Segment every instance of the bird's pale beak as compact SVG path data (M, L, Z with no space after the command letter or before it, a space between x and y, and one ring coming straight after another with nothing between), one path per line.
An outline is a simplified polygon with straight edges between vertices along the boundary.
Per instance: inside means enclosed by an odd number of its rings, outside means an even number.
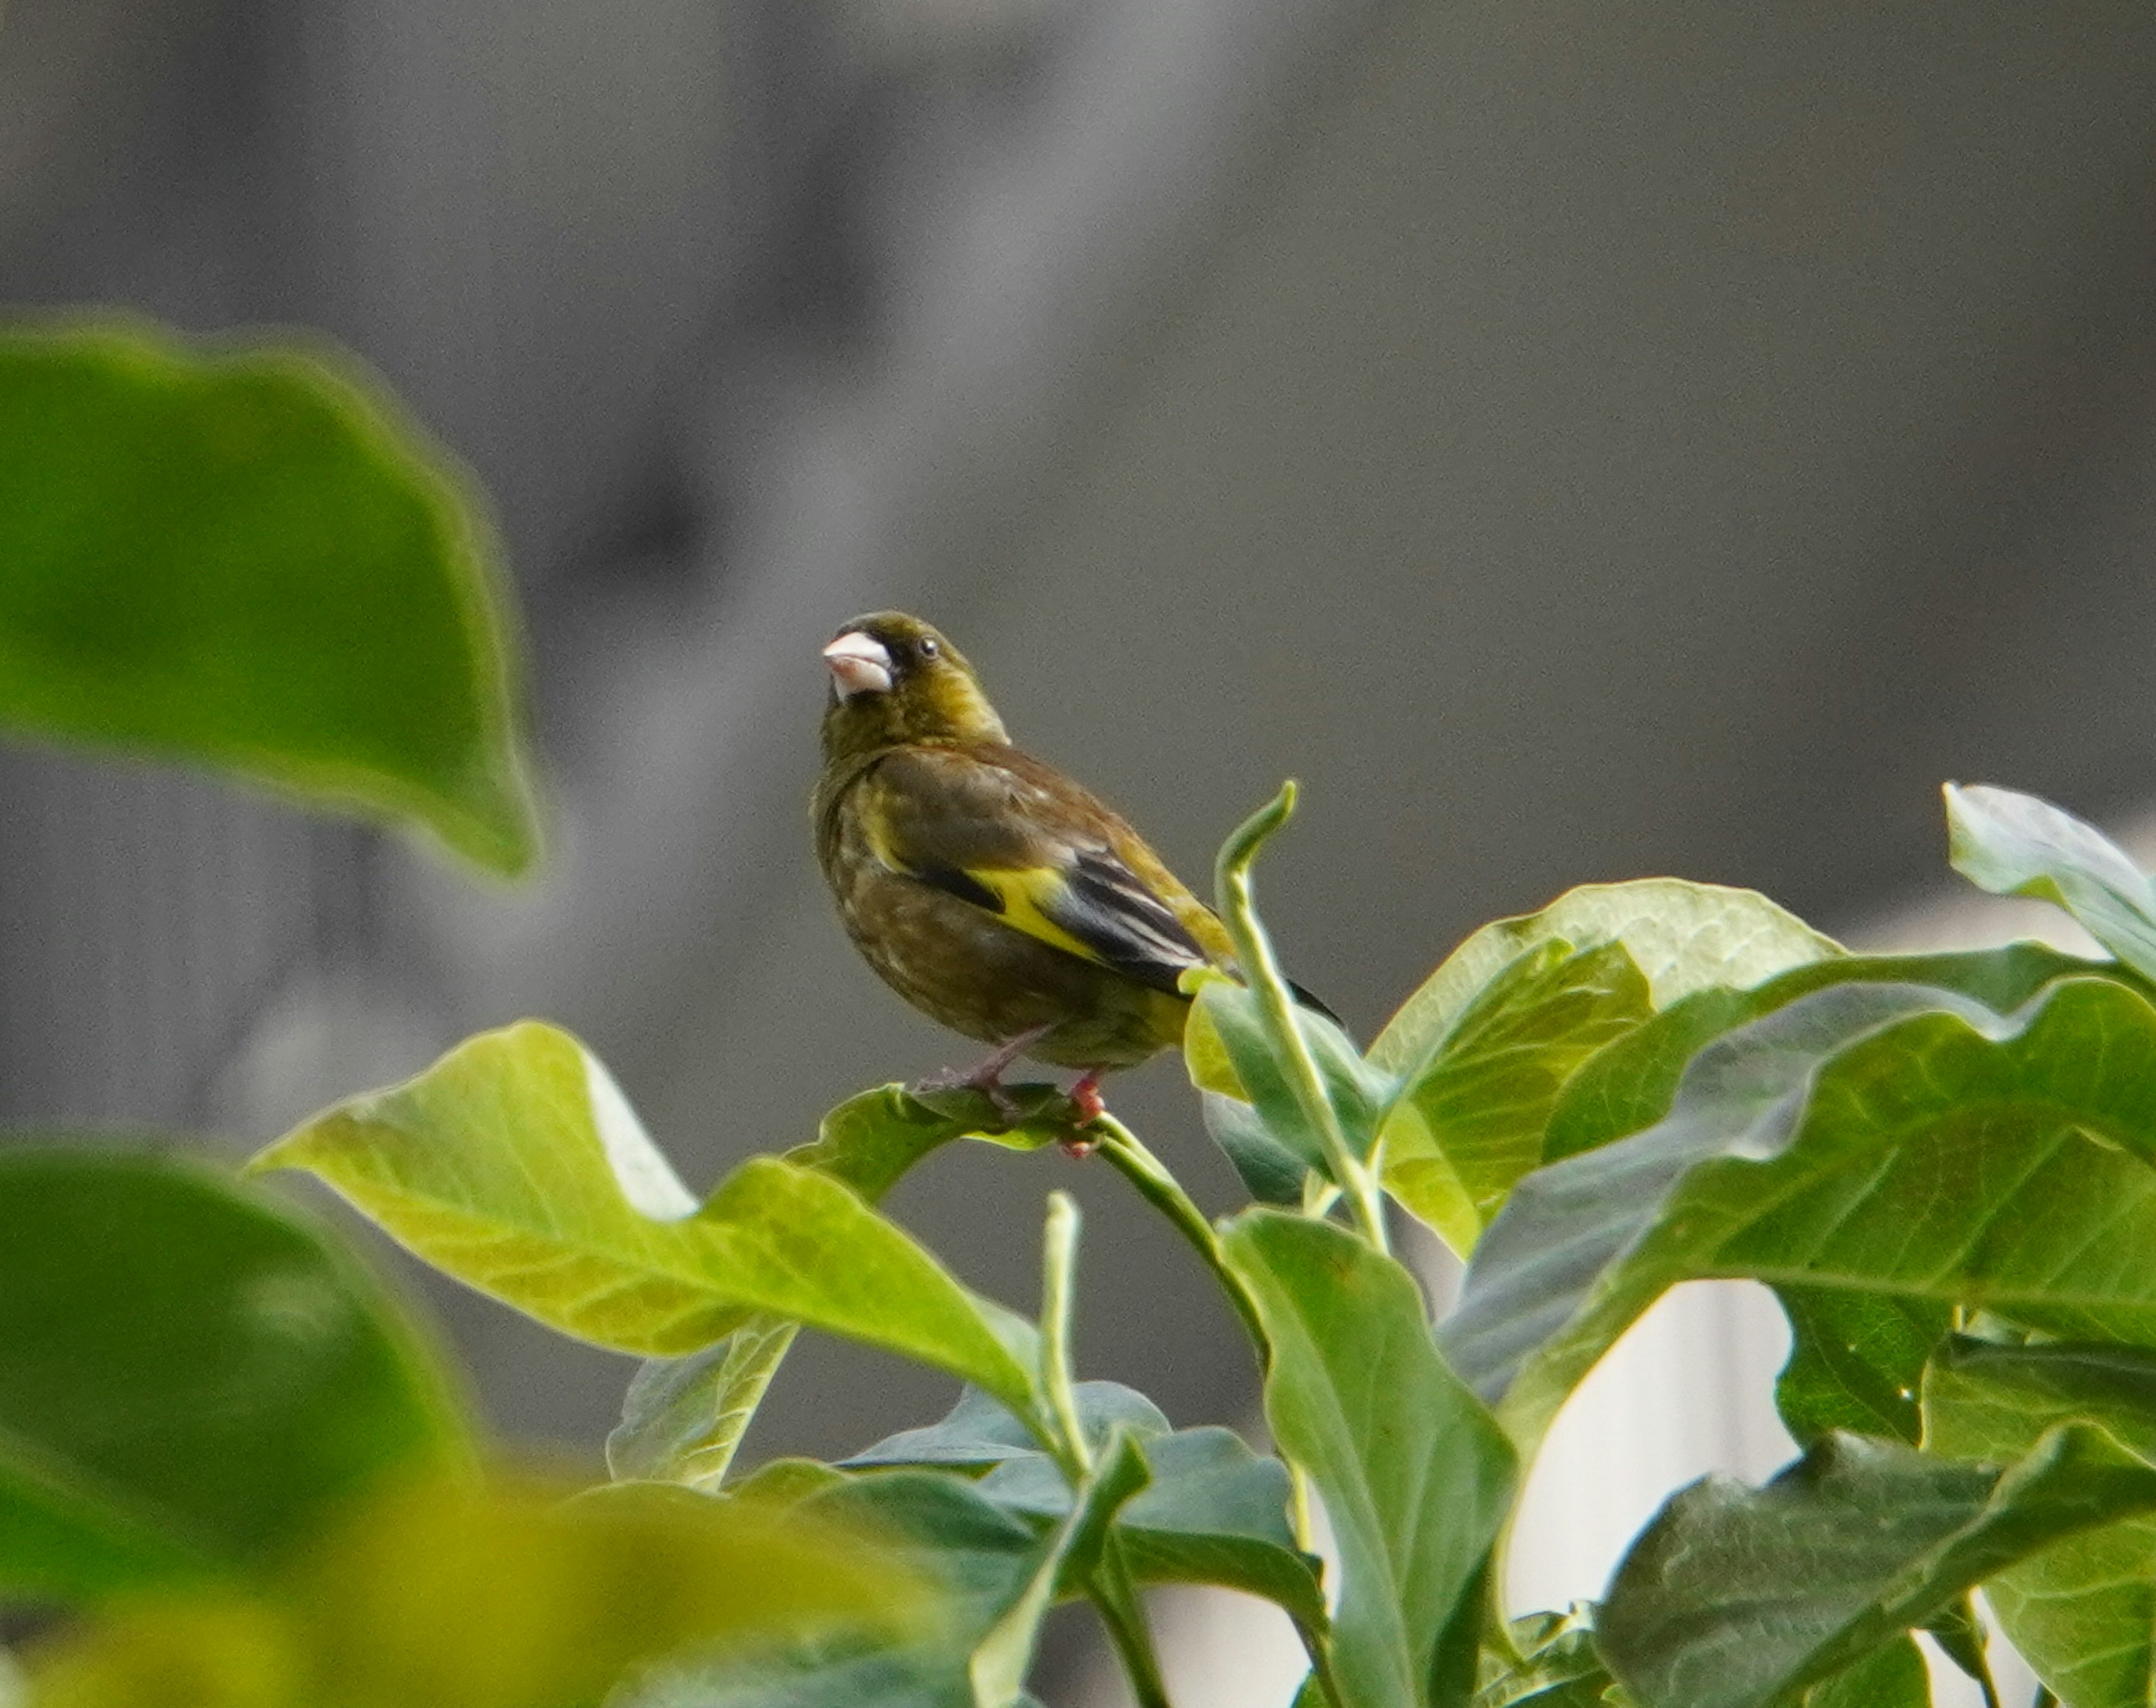
M888 692L892 685L891 658L886 647L870 635L855 630L840 635L822 650L839 695L844 700L860 694Z

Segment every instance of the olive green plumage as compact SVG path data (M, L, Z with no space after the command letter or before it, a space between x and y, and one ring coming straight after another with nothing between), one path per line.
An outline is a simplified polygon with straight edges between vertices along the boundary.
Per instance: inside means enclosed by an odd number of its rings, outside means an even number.
M1226 931L1122 818L1075 782L1013 746L968 664L935 629L911 617L886 612L855 619L826 650L834 680L823 726L824 768L813 805L819 857L848 933L875 971L915 1007L967 1036L1068 1067L1093 1071L1133 1065L1181 1039L1189 1005L1176 982L1188 967L1232 965ZM1000 1058L981 1070L992 1085Z

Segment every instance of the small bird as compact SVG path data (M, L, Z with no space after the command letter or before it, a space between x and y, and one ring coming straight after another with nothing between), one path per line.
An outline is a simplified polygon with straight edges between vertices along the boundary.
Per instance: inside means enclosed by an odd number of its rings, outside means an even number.
M1075 782L1014 746L969 664L937 629L914 617L886 611L850 621L823 650L832 686L821 729L824 767L813 803L819 859L848 934L876 972L915 1007L963 1035L997 1046L972 1072L927 1083L983 1090L1009 1116L999 1076L1020 1054L1082 1072L1070 1094L1085 1121L1101 1114L1101 1077L1181 1042L1190 1003L1177 982L1188 968L1235 967L1229 935L1124 819Z

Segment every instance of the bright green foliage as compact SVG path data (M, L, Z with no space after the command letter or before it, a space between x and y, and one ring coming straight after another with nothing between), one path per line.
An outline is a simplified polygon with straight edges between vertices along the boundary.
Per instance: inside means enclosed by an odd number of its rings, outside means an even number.
M1788 968L1839 953L1839 946L1756 893L1663 878L1579 886L1537 914L1492 922L1468 938L1398 1011L1368 1051L1373 1064L1396 1075L1410 1075L1439 1049L1476 999L1514 962L1546 942L1563 941L1577 952L1613 943L1621 946L1647 982L1652 1004L1658 1011L1697 991L1720 986L1748 987Z
M1804 1688L1861 1660L1949 1604L1970 1587L2056 1541L2131 1513L2156 1509L2156 1471L2124 1452L2099 1430L2072 1423L2046 1433L2008 1468L1943 1459L1894 1444L1832 1434L1762 1490L1712 1477L1679 1493L1642 1534L1620 1571L1598 1618L1598 1644L1614 1673L1650 1708L1764 1708L1797 1701Z
M1776 1406L1791 1435L1804 1445L1834 1430L1898 1439L1917 1445L1922 1436L1919 1393L1925 1362L1951 1325L1952 1307L1938 1299L1785 1285L1776 1290L1790 1326L1793 1348L1776 1386Z
M1478 1253L1445 1338L1449 1352L1522 1440L1534 1440L1577 1380L1655 1298L1681 1279L1719 1275L1979 1306L2048 1332L2156 1335L2156 1273L2134 1258L2156 1239L2156 1174L2142 1158L2156 1147L2156 1012L2136 992L2105 977L2057 981L2008 1017L1942 989L1852 982L1815 992L1718 1040L1696 1059L1668 1116L1648 1130L1526 1179Z
M425 824L459 852L506 874L526 869L537 846L491 542L449 459L340 360L291 347L188 346L143 326L51 325L0 332L0 723L37 735L116 746L228 768L280 788Z
M310 1531L331 1507L378 1480L459 1461L465 1452L464 1425L432 1355L361 1269L317 1233L198 1167L177 1159L82 1149L0 1150L0 1591L74 1600L168 1581L252 1570Z
M2147 1702L2156 1673L2156 1516L2143 1512L2075 1536L2010 1568L1987 1584L1986 1596L2010 1639L2061 1700L2076 1708L2123 1708ZM1943 1348L1927 1374L1923 1393L1928 1448L1953 1457L1999 1461L2019 1457L2054 1426L2072 1418L2092 1421L2143 1464L2156 1464L2156 1352L2123 1346L2056 1344L2015 1347L1959 1339Z
M31 1708L593 1708L631 1669L684 1648L767 1643L807 1630L915 1627L925 1612L920 1586L896 1557L858 1533L649 1486L600 1490L563 1505L557 1492L521 1486L420 1484L384 1493L343 1520L277 1581L249 1594L231 1589L136 1602L44 1658L35 1673Z
M1262 1208L1245 1213L1224 1231L1224 1254L1255 1298L1274 1354L1265 1393L1267 1418L1284 1452L1308 1473L1323 1498L1342 1554L1343 1579L1332 1659L1343 1708L1407 1708L1466 1700L1473 1684L1476 1651L1473 1618L1488 1555L1513 1493L1514 1455L1491 1418L1436 1352L1419 1291L1405 1269L1337 1228Z
M1553 938L1519 956L1481 991L1389 1109L1385 1126L1385 1186L1402 1204L1440 1234L1457 1254L1467 1254L1517 1181L1543 1162L1544 1136L1556 1101L1572 1075L1603 1048L1642 1023L1652 1013L1646 980L1621 944L1612 942L1581 952Z
M1575 889L1538 914L1495 923L1471 936L1399 1011L1369 1050L1372 1064L1396 1076L1400 1088L1380 1115L1386 1188L1464 1257L1470 1253L1515 1182L1547 1159L1545 1134L1569 1079L1593 1059L1660 1010L1711 987L1751 985L1781 971L1838 953L1835 945L1753 893L1657 880Z
M968 1292L916 1244L829 1174L772 1157L752 1158L699 1207L649 1140L611 1079L574 1039L552 1028L526 1023L472 1039L408 1085L337 1107L271 1146L254 1166L305 1168L324 1179L411 1248L459 1278L565 1331L620 1350L660 1357L696 1352L737 1328L754 1312L790 1319L914 1356L1024 1405L1032 1395L1032 1331L1021 1319Z

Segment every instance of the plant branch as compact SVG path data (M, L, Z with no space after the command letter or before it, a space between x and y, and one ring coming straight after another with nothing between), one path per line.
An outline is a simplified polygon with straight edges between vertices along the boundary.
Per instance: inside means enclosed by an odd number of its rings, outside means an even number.
M1105 1112L1091 1124L1102 1136L1101 1152L1183 1236L1219 1284L1239 1316L1256 1352L1261 1372L1270 1366L1270 1351L1256 1307L1242 1280L1226 1265L1211 1223L1165 1166L1133 1133L1114 1116Z
M1111 1538L1088 1586L1091 1597L1127 1674L1138 1708L1172 1708L1149 1627L1120 1550Z
M1059 1190L1050 1193L1043 1249L1043 1295L1040 1350L1042 1381L1074 1484L1091 1471L1092 1460L1075 1400L1070 1352L1070 1331L1075 1295L1075 1269L1081 1218L1077 1206L1069 1194Z
M1274 1051L1284 1065L1298 1102L1319 1136L1336 1180L1346 1193L1364 1237L1381 1253L1389 1250L1382 1195L1373 1172L1351 1147L1295 1014L1296 1006L1269 940L1255 914L1250 868L1263 844L1292 817L1297 786L1290 779L1273 799L1232 832L1221 849L1215 867L1217 902Z

